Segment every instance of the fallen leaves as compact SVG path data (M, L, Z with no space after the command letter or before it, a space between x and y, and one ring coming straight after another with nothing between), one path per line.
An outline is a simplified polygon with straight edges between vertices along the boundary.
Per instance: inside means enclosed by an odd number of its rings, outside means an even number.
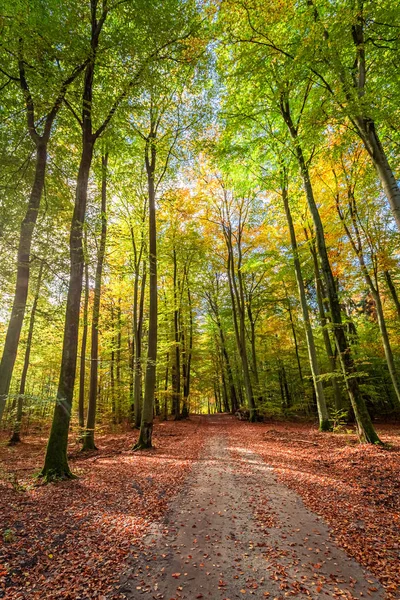
M268 465L273 466L279 479L302 496L304 503L328 522L340 546L379 579L386 591L387 599L398 599L400 590L399 550L400 512L400 437L398 432L388 425L378 427L381 438L391 445L390 449L358 444L356 436L321 433L308 424L275 423L271 425L236 422L229 426L229 434L238 445L260 455ZM260 521L264 521L262 507L257 507L256 513ZM264 527L272 527L271 517L266 513ZM319 562L313 566L318 570Z
M79 479L48 486L33 485L32 473L42 464L46 439L30 438L18 447L0 447L0 457L6 469L15 476L26 491L20 492L11 484L9 476L0 481L0 521L9 541L0 548L0 594L11 600L25 598L33 600L70 598L116 599L122 597L116 588L126 557L142 539L152 522L157 521L165 511L171 498L179 491L202 447L205 431L198 427L199 419L195 418L188 421L161 423L155 426L154 435L155 450L133 454L130 450L134 437L133 432L97 437L100 452L82 455L76 445L70 456L72 470L79 475Z

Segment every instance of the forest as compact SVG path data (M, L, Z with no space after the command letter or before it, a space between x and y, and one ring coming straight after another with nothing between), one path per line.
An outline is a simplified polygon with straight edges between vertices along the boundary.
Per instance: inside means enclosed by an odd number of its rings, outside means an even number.
M399 598L400 458L400 131L400 7L388 0L0 0L0 481L1 497L0 598L67 598L187 598L292 597ZM207 561L226 562L225 567L189 577L189 565L165 549L177 518L185 529L176 532L175 546L193 546L191 527L221 531L214 513L191 523L199 506L212 504L213 488L219 510L248 532L242 542L258 548L250 578L245 563L234 578L227 564L239 560L221 532L219 554L207 535L201 544ZM321 533L342 573L333 575L325 558L300 552L290 564L290 549L314 534L321 516L328 525ZM149 532L155 524L163 530L154 550L154 567L146 566ZM304 531L296 528L296 497L304 504ZM183 494L196 489L197 504ZM265 550L264 531L275 551ZM281 515L280 494L289 508ZM283 537L286 518L291 544Z

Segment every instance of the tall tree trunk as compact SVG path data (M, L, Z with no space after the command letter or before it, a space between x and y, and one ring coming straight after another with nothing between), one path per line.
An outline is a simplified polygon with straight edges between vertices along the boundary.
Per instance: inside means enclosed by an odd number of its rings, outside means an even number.
M154 175L155 177L156 155L155 136L152 122L150 134L147 140L145 157L148 186L149 210L149 317L148 340L148 349L145 379L145 387L140 432L138 441L133 450L138 450L152 447L153 417L153 412L156 377L157 343L157 335L158 331L157 316L158 293L157 284L157 240L156 217L156 199Z
M47 480L72 477L67 458L68 435L72 404L76 370L77 349L78 341L79 319L84 259L82 241L82 231L86 209L88 181L93 152L93 143L91 139L86 139L83 148L77 182L75 206L71 225L70 244L70 271L61 365L60 376L52 425L42 475Z
M96 56L100 34L108 13L107 5L103 4L102 15L97 19L97 0L91 0L91 50L90 59L85 70L82 101L82 149L77 179L75 202L70 233L70 272L59 383L52 424L43 468L40 474L48 481L56 479L73 477L69 467L67 457L68 435L75 382L82 280L84 260L82 243L83 229L85 221L89 178L95 142L104 130L115 111L111 112L100 128L93 134L92 127L92 115L93 85Z
M110 366L110 388L111 404L112 424L115 425L117 424L116 411L116 401L115 378L115 348L116 344L114 326L114 313L113 304L111 304L111 318L113 333L111 340Z
M347 236L358 259L365 281L369 288L375 303L379 328L380 330L385 356L395 395L395 405L396 412L400 412L400 388L392 350L386 324L381 298L378 285L378 277L376 272L375 277L375 285L372 279L365 261L362 242L357 220L357 208L355 198L352 192L349 191L349 205L353 234L347 224L339 202L339 197L337 196L336 201L337 211L345 230Z
M227 273L232 305L232 311L236 341L239 355L241 360L246 397L250 414L250 421L255 421L257 418L257 413L250 376L250 372L246 345L246 341L244 305L242 301L243 290L239 292L236 280L233 250L232 245L231 232L225 230L225 238L227 245L228 254ZM239 280L239 287L241 283Z
M239 407L239 403L229 357L226 346L225 337L220 317L219 308L217 299L213 299L210 293L208 297L209 304L212 312L213 312L218 330L220 339L220 345L225 365L229 388L231 408L233 413L237 411ZM218 279L216 276L216 283L218 289Z
M335 353L332 347L328 329L328 323L325 312L324 303L324 294L320 275L317 252L313 242L310 244L310 249L313 260L315 283L316 293L321 326L325 349L329 361L331 374L335 375L336 371L336 358ZM337 375L333 377L331 381L334 395L335 409L340 411L343 407L343 402Z
M180 377L180 342L179 319L180 310L178 304L178 294L177 271L177 261L176 250L174 246L173 253L173 281L174 303L174 330L175 352L175 361L173 383L173 409L175 420L180 419L180 396L181 392Z
M135 422L135 427L139 428L141 421L142 397L142 342L144 313L144 302L146 286L147 269L145 260L143 262L140 294L135 331L134 330L136 351L134 370L134 400Z
M29 198L26 212L20 228L17 258L17 271L13 303L0 365L0 422L1 422L9 390L17 353L20 336L24 318L29 285L31 253L31 247L44 187L47 162L47 149L54 121L61 107L68 88L85 68L86 61L74 68L71 73L62 83L50 111L44 118L44 124L42 136L38 132L35 121L35 103L31 94L25 71L26 63L23 50L23 42L21 37L19 47L18 65L19 73L19 83L25 102L27 130L36 149L35 175Z
M366 149L370 156L390 205L393 216L400 230L400 190L395 176L392 170L376 129L374 121L370 118L364 116L360 116L353 119L355 125L359 135L363 142Z
M134 423L135 414L134 411L134 374L135 352L135 347L134 338L128 335L128 345L129 367L129 387L130 409L130 422Z
M343 325L339 300L335 283L326 247L324 231L321 219L314 196L308 169L298 137L298 132L292 121L288 99L281 97L281 113L292 138L297 159L303 181L303 185L311 215L313 219L316 234L317 246L329 301L332 324L340 362L357 424L358 434L361 441L371 443L381 443L374 428L363 397L360 388L350 346L347 341Z
M18 348L19 341L25 313L29 282L32 239L38 215L44 184L47 159L47 144L41 140L37 142L36 151L36 157L35 176L25 216L21 224L17 257L17 272L14 296L10 319L8 325L0 367L0 423L2 418L9 391Z
M252 364L252 368L254 380L256 391L258 395L258 402L261 403L263 402L263 397L261 391L260 382L259 380L258 365L256 347L256 343L255 320L253 316L253 312L252 310L251 303L249 300L246 302L247 306L247 310L248 318L250 325L250 340L251 344Z
M294 323L293 316L290 299L287 292L286 284L284 284L289 316L292 332L294 345L295 347L296 360L299 374L302 387L304 384L303 376L299 352L299 348L298 344L296 331Z
M320 379L320 371L314 339L307 302L305 289L298 252L298 248L289 202L287 184L287 176L284 172L282 184L282 197L290 236L294 266L298 289L307 343L310 364L317 405L319 421L319 427L321 431L326 431L330 429L329 416L326 404L322 383Z
M103 266L105 255L107 231L107 182L108 152L102 156L102 178L101 201L101 221L102 225L96 270L91 332L91 351L90 374L89 399L87 420L85 434L83 440L83 450L96 450L94 435L96 418L98 386L98 353L99 325L101 294L101 287Z
M385 279L392 298L395 305L396 310L398 318L400 319L400 301L398 296L397 291L393 282L391 274L389 270L385 270L384 273Z
M84 270L85 274L85 290L83 316L83 329L81 345L80 371L79 390L78 413L79 426L83 433L84 423L85 386L86 364L86 352L88 328L88 314L89 292L89 269L87 251L87 233L85 229L85 266Z
M168 393L169 371L169 352L167 352L166 357L166 368L165 372L164 389L164 405L163 409L164 413L163 415L163 419L166 420L168 419Z
M122 415L122 393L121 370L121 351L122 333L121 310L121 297L118 298L117 313L117 337L116 360L116 377L117 387L116 385L117 394L116 401L117 399L116 408L116 420L119 425L121 423Z
M20 436L21 427L23 412L24 397L31 350L35 321L36 313L43 273L44 264L41 260L36 286L36 289L30 316L27 340L26 344L23 368L21 378L17 403L17 411L12 435L8 445L13 445L17 444L21 441Z
M187 285L188 308L189 312L189 342L182 337L182 341L184 349L183 366L183 396L182 417L186 419L189 415L189 400L191 376L191 365L193 345L193 314L191 293L188 281L186 277ZM182 335L183 333L183 326L182 328Z

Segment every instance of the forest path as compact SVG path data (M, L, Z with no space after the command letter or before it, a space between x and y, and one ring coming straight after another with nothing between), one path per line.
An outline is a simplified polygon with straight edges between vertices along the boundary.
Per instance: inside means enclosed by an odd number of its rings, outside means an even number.
M288 597L327 598L384 598L383 589L377 581L335 544L324 521L306 508L298 495L277 480L272 470L259 456L229 442L229 416L214 416L207 419L209 434L201 459L194 465L183 492L172 502L165 520L154 528L146 538L144 549L130 558L130 566L123 576L120 589L128 599L150 598L164 600L192 599L233 600L251 595L255 598L283 599Z

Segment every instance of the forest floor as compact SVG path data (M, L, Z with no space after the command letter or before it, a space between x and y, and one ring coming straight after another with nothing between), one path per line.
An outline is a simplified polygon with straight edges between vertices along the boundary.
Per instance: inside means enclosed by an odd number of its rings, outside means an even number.
M400 599L400 428L385 426L377 428L389 449L359 445L353 434L320 434L311 425L279 423L249 424L224 415L192 418L188 421L162 423L155 425L155 450L131 453L135 432L98 436L99 452L82 455L78 446L71 445L71 466L79 479L47 486L39 485L31 475L41 467L46 439L30 436L20 447L7 447L5 437L0 444L1 475L0 492L1 545L0 550L0 598L39 600L43 599L98 600L149 598L169 600L202 598L228 600L247 596L282 600L287 597Z

